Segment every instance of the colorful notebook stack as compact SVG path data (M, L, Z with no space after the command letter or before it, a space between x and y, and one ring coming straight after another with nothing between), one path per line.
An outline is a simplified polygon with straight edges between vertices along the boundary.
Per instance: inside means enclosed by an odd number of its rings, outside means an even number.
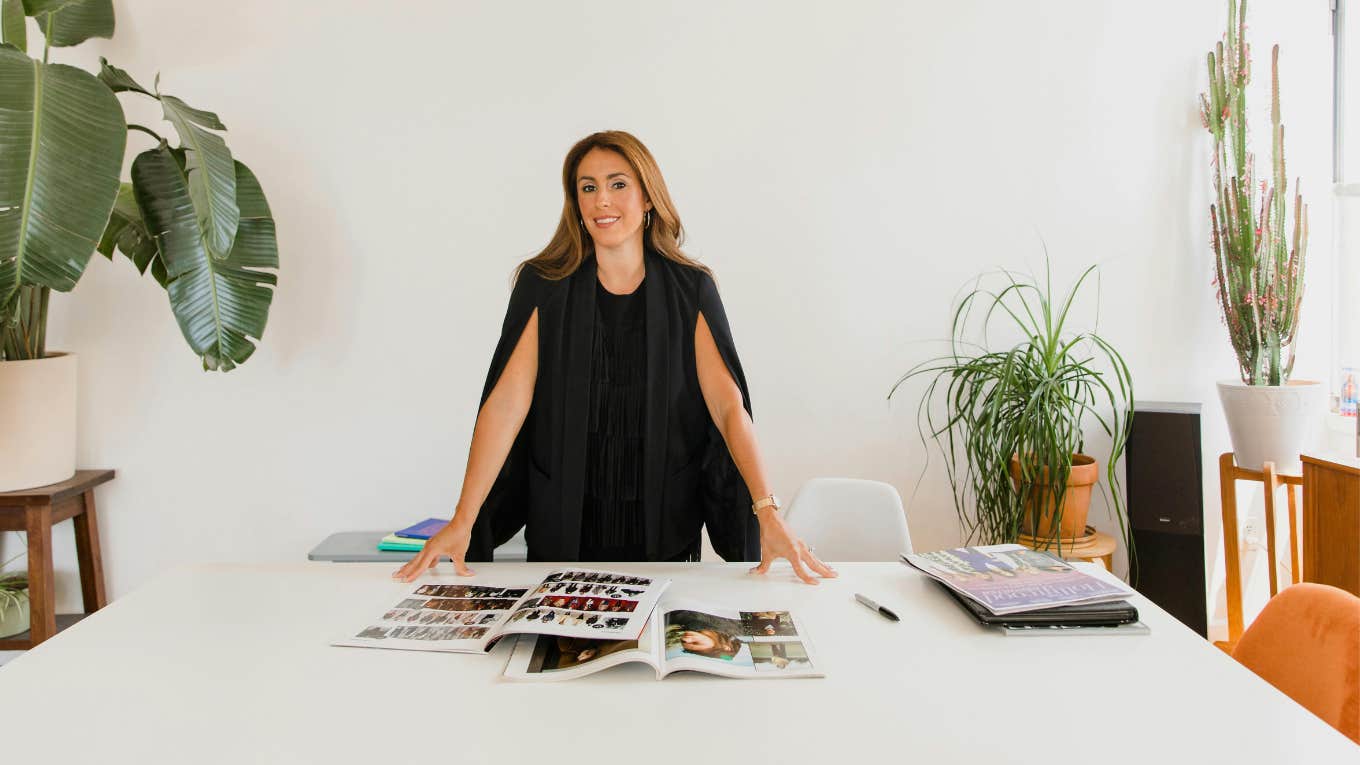
M425 542L447 524L446 520L435 518L429 518L411 526L397 531L382 538L379 543L377 549L381 551L416 552L422 550Z

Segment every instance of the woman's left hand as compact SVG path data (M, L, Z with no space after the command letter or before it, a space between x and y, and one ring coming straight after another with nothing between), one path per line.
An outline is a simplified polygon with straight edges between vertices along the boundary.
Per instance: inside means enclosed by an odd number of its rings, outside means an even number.
M838 576L837 572L815 556L812 549L790 531L775 508L761 511L760 520L761 563L752 569L750 573L763 574L767 573L775 559L783 557L789 560L796 575L806 583L816 585L820 581L809 573L810 568L822 577L833 578Z

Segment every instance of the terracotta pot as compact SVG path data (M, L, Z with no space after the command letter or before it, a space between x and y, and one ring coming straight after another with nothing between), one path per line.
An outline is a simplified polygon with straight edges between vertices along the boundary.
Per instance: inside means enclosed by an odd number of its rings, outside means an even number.
M1057 536L1065 540L1074 540L1085 533L1092 489L1099 477L1099 465L1095 459L1087 455L1074 453L1063 500L1060 524ZM1044 541L1053 537L1054 499L1047 490L1038 489L1028 500L1021 525L1021 532ZM1010 462L1010 474L1018 491L1021 483L1019 455L1013 455ZM1034 528L1035 503L1040 504L1038 526ZM1040 483L1047 479L1047 467L1039 478Z
M77 358L74 354L52 353L42 359L0 361L0 492L28 489L64 481L74 476L76 459Z

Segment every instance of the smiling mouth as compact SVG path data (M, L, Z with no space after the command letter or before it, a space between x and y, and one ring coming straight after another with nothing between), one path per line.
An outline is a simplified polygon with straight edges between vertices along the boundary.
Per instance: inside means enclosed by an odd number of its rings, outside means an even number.
M609 217L594 218L593 220L596 225L600 227L606 227L616 222L620 219L618 216L613 216Z

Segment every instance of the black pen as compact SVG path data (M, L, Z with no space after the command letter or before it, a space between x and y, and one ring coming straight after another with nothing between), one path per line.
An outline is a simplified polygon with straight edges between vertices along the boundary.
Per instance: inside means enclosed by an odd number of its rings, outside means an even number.
M880 605L874 601L863 595L856 593L854 597L860 603L871 609L876 611L885 617L893 621L900 621L900 618L892 611Z

